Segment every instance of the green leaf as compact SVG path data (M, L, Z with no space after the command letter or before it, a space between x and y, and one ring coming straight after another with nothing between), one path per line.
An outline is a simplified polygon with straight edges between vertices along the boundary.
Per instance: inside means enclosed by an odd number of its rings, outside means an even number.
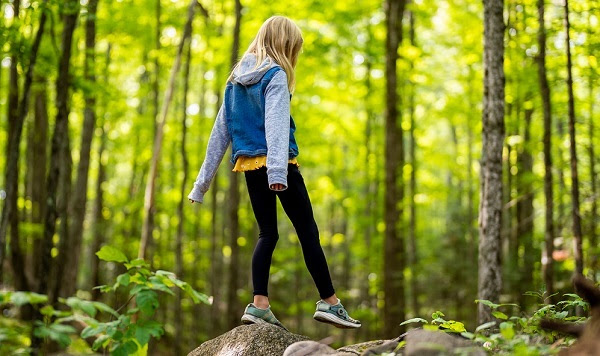
M124 273L120 275L119 275L116 280L117 280L117 283L123 286L128 286L130 282L130 277L129 273Z
M158 338L165 332L162 328L161 324L155 321L147 320L141 320L136 324L135 337L139 343L139 344L143 346L149 342L151 336Z
M108 245L104 245L96 254L100 259L105 261L112 262L119 262L124 263L129 261L123 252L116 248Z
M111 350L111 355L114 356L127 356L135 353L138 349L138 348L137 344L133 341L128 341L124 343L119 343L115 344L116 348L115 346L113 350Z
M41 314L47 316L51 316L55 310L54 309L51 305L47 305L40 309Z
M110 314L116 317L117 319L119 316L119 315L114 309L107 305L103 303L94 301L95 302L92 302L95 308L102 312L105 312Z
M66 301L65 305L66 304L72 308L72 309L79 310L83 311L83 312L92 317L95 317L97 311L93 303L89 301L83 300L79 298L73 297L69 297Z
M135 259L130 262L131 263L127 263L126 262L125 267L129 270L133 268L142 267L149 268L150 266L142 259Z
M147 316L152 316L159 305L158 297L155 291L149 290L143 290L138 293L136 297L136 301L137 305L142 313Z
M48 300L48 296L32 292L25 292L17 291L11 293L10 298L10 302L16 306L22 306L28 304L35 304L46 303Z
M105 342L111 338L107 335L101 335L95 340L92 346L92 350L95 351L97 351L100 347L104 347L106 346Z
M69 335L70 333L74 333L75 329L71 326L58 324L51 324L47 326L40 322L36 323L37 326L34 330L34 336L41 338L48 338L55 341L62 347L68 346L71 342Z
M489 307L492 309L496 309L501 306L499 305L487 300L479 300L479 299L474 301L477 303L480 303Z
M415 318L409 319L401 323L400 326L401 326L412 323L423 323L427 324L428 322L428 321L422 318L417 317Z
M499 311L493 311L492 314L495 317L499 319L506 320L508 319L508 316L505 314Z
M473 333L466 331L465 331L461 333L461 337L462 336L468 339L472 340L476 337L475 336Z
M94 336L103 332L106 330L107 326L106 324L100 324L96 326L88 326L84 329L82 331L80 336L84 339L89 337Z
M500 331L502 335L505 339L510 340L515 336L514 326L512 322L502 322L500 325Z

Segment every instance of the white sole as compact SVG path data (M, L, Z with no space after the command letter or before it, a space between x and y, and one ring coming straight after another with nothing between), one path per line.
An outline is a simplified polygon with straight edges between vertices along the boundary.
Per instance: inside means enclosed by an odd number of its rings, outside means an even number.
M245 314L241 317L241 321L245 324L252 324L254 323L259 324L264 323L268 323L268 322L262 319L249 314Z
M355 324L338 318L328 313L320 311L316 311L313 317L315 320L331 324L339 328L357 328L361 327L361 324Z

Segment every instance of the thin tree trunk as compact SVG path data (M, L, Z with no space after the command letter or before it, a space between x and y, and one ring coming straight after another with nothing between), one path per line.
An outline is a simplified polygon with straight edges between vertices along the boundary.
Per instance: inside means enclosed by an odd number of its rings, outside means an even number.
M575 123L575 113L573 88L572 67L570 44L570 40L569 5L568 0L564 0L564 10L565 14L564 23L566 35L567 74L567 87L569 96L568 105L569 130L570 142L570 161L571 175L572 215L572 224L574 240L574 254L576 267L574 273L583 274L583 268L582 237L581 223L579 193L579 186L577 162Z
M409 107L410 125L410 160L411 164L410 183L410 209L409 238L410 244L409 263L411 271L411 306L413 317L419 316L419 309L418 296L419 292L418 285L418 271L417 264L418 258L416 236L416 223L417 223L415 199L417 182L416 177L417 164L416 155L416 149L417 147L415 135L415 127L416 123L415 118L415 83L410 81ZM413 11L409 11L409 17L410 29L409 34L411 46L416 46L415 35L415 16ZM414 68L414 64L411 60L410 66L411 72Z
M106 168L107 162L104 161L103 156L106 150L107 134L106 136L104 117L100 115L100 121L98 125L100 132L100 147L98 153L98 174L95 187L96 193L93 210L93 237L90 254L91 268L90 267L91 284L89 287L92 291L92 300L96 300L100 299L100 289L92 289L93 287L101 285L100 265L100 261L95 254L101 247L104 242L104 238L106 231L106 220L103 213L104 205L104 192L103 185L106 180ZM108 85L110 69L110 58L112 46L109 41L105 54L104 85ZM101 103L100 105L106 111L106 103Z
M589 229L590 262L591 273L595 281L596 272L598 269L598 245L597 226L599 217L598 214L598 196L597 181L595 163L596 157L594 147L594 132L595 128L594 121L594 95L593 80L590 73L589 82L589 106L588 123L589 145L588 151L589 155L589 159L592 195L592 200L590 224Z
M525 122L523 147L518 157L517 196L517 234L519 241L519 245L523 246L523 259L518 288L519 292L519 305L526 306L528 301L524 293L528 291L534 290L533 279L535 261L539 261L537 254L537 249L534 248L534 216L533 203L534 195L532 182L533 172L533 158L530 147L531 143L530 130L533 109L525 109Z
M70 73L73 34L79 13L79 1L71 0L64 6L63 15L62 50L59 66L59 72L56 83L56 101L57 111L55 127L52 140L50 163L47 182L47 199L44 236L42 251L42 261L37 272L37 276L40 281L38 292L44 294L50 292L50 299L53 303L58 295L48 288L61 285L62 275L60 262L56 265L58 269L54 275L54 285L50 285L46 275L52 268L52 259L51 252L53 245L52 240L56 230L56 221L61 209L61 204L67 204L63 197L67 196L65 182L72 172L64 165L69 162L65 160L65 154L70 154L68 132ZM61 228L67 227L67 222L61 219ZM57 199L60 184L61 186L61 200ZM62 245L66 236L63 235Z
M482 142L481 181L479 219L479 267L478 298L498 303L502 284L500 255L501 255L502 176L502 152L505 133L504 120L504 45L503 0L484 0L484 96L482 124ZM491 309L479 302L478 307L478 324L492 321Z
M83 225L86 209L91 145L96 126L96 104L95 93L84 93L85 98L84 121L81 136L80 155L76 181L71 202L69 208L69 216L71 220L69 236L71 240L62 262L66 266L60 295L64 297L72 295L76 290L83 231ZM86 30L86 48L84 66L84 76L86 81L91 87L95 87L96 82L95 69L96 18L98 0L89 0L87 7Z
M186 62L184 70L184 85L182 105L182 127L181 152L183 176L181 187L181 198L179 202L177 210L179 221L177 229L175 248L175 270L179 279L184 279L183 255L182 250L184 232L183 227L185 222L184 211L184 204L187 199L187 195L188 159L186 149L187 125L186 126L187 114L187 96L189 89L189 82L191 58L191 45L188 45L186 58ZM176 328L175 339L175 354L178 355L182 353L182 344L184 329L184 319L182 313L182 293L180 289L177 290L177 300L175 306L175 324Z
M211 205L211 249L210 253L211 267L211 272L209 277L211 294L213 301L210 311L210 316L212 328L210 330L210 336L215 337L220 334L222 324L220 315L221 297L221 279L223 267L223 257L217 236L223 234L217 226L218 210L217 194L219 189L219 172L217 171L213 180L212 186ZM217 85L215 89L217 98L215 112L217 112L221 104L221 97L220 90Z
M23 92L19 103L17 63L17 55L13 54L11 61L8 115L9 129L9 135L6 153L7 157L6 162L5 176L6 196L0 220L0 285L3 281L3 269L5 253L6 234L9 222L11 226L11 234L12 242L18 244L18 211L16 202L18 197L18 165L20 153L20 145L24 121L27 115L34 70L41 41L44 31L47 15L47 11L42 11L38 30L29 53L29 65L23 82ZM16 280L26 289L28 289L28 283L24 268L20 268L14 265L23 257L16 255L17 261L13 260ZM16 0L13 4L17 18L19 16L20 1ZM47 0L40 6L45 9L47 5ZM20 249L18 247L17 255Z
M182 38L179 45L175 61L171 70L169 82L165 95L158 123L157 130L154 142L153 153L145 191L144 210L144 222L142 228L142 234L138 254L138 258L145 258L149 242L150 242L152 231L152 215L154 210L155 196L155 188L164 133L164 128L166 121L169 107L172 100L174 89L176 76L180 67L182 54L185 43L190 37L197 0L192 0L188 7L187 22L186 22Z
M538 0L537 4L538 8L538 20L539 24L538 37L539 56L538 57L538 75L540 88L540 92L543 106L544 133L543 137L544 165L545 169L544 178L545 214L545 254L542 260L543 278L546 288L547 294L551 295L554 289L553 284L553 265L554 237L554 229L553 212L554 208L553 195L552 160L551 151L552 127L551 110L550 89L548 83L546 71L546 36L544 14L544 0Z
M386 63L385 67L386 81L386 103L385 118L386 122L385 141L385 207L384 268L383 274L384 300L383 315L384 327L383 331L385 337L397 337L403 328L398 325L405 319L405 297L404 276L405 256L403 236L399 230L398 225L402 215L402 208L398 209L398 202L403 202L404 188L402 180L402 169L404 161L403 140L403 135L399 121L401 117L398 109L400 100L397 90L397 70L398 48L402 40L402 22L405 5L405 0L386 0L385 5L387 36L386 41Z
M39 184L39 182L44 182L46 178L47 159L48 129L49 119L48 117L47 78L43 76L37 76L35 80L36 83L32 89L34 97L34 126L30 136L30 141L29 145L31 152L30 175L30 193L32 204L31 215L30 220L32 224L42 225L44 217L45 207L46 188L44 184ZM37 228L32 234L31 244L32 248L31 262L29 263L31 276L34 277L34 272L41 257L41 243L43 234ZM34 278L31 281L32 288L38 284L37 280Z
M239 234L239 226L238 211L240 203L239 180L239 173L230 171L230 187L228 209L230 241L231 253L229 267L229 283L227 297L227 319L228 328L231 329L238 325L239 317L236 311L239 310L238 305L237 291L239 283L238 272L239 274L239 246L237 242ZM240 34L242 5L240 0L235 0L235 24L233 32L233 40L230 63L232 68L237 61L238 57L240 42Z

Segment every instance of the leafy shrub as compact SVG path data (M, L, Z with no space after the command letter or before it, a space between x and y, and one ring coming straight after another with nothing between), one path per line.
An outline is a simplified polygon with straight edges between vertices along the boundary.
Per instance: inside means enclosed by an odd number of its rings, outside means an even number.
M564 294L565 300L561 301L556 304L541 304L539 309L529 316L510 316L499 310L508 307L519 307L515 304L498 304L485 300L478 300L474 302L483 304L492 309L492 315L498 320L480 325L472 332L467 331L462 322L451 320L445 320L443 312L437 311L431 315L431 321L421 318L413 318L405 321L399 325L422 323L424 329L433 329L458 334L477 343L492 354L507 355L525 355L529 356L557 354L560 348L570 345L576 340L572 337L566 337L553 331L547 331L540 328L540 322L542 318L566 321L585 322L585 317L569 316L569 310L573 310L578 307L587 310L590 306L582 298L575 294ZM544 301L543 293L533 293L528 294L539 298Z
M29 304L39 309L44 320L33 321L33 336L40 338L53 340L63 348L71 344L73 336L77 336L77 330L71 323L76 322L84 323L85 327L78 336L83 339L94 338L92 349L95 351L105 347L113 355L146 355L148 343L151 338L160 338L164 333L163 326L152 319L159 306L158 292L173 295L172 287L180 288L195 303L210 303L207 296L195 290L187 283L178 279L174 273L160 270L152 271L147 263L141 259L130 260L119 250L110 246L104 246L96 254L101 260L123 264L128 271L116 277L115 284L95 287L104 293L113 293L123 290L127 291L129 299L116 310L101 302L85 300L77 297L59 298L60 307L48 304L48 297L37 293L14 291L0 291L0 309L11 305L17 307ZM23 335L29 335L31 327L28 323L8 318L0 317L0 354L26 354L31 351L29 347L30 340ZM105 316L105 321L99 320L101 315Z

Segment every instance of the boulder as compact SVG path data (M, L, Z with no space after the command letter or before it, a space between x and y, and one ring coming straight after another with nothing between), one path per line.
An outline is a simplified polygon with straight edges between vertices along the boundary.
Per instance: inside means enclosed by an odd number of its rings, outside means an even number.
M213 339L206 341L188 354L188 356L204 356L208 355L215 356L281 356L288 346L296 342L309 339L308 337L292 333L272 324L264 323L266 324L259 324L241 325Z

